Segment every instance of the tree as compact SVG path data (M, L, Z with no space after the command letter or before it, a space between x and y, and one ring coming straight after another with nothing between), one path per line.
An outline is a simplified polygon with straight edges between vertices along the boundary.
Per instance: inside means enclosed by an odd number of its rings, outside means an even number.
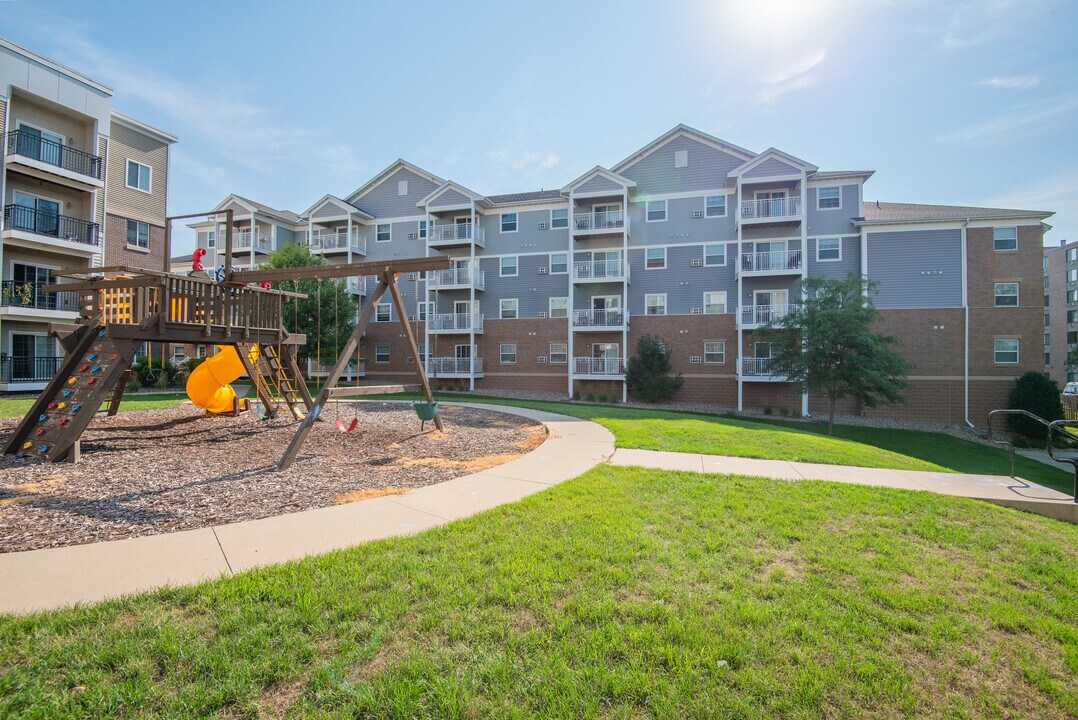
M802 281L802 305L791 308L788 314L760 328L756 334L769 336L772 342L771 371L801 384L806 392L822 392L828 399L828 434L832 435L836 401L852 396L868 407L905 402L901 392L907 385L905 378L911 365L892 348L898 339L873 331L873 327L881 318L871 299L877 284L852 271L842 280L814 277Z
M629 359L626 371L626 381L629 392L639 399L652 403L670 400L683 385L682 375L671 376L671 368L670 355L665 346L665 342L660 338L647 335L639 338L636 355Z
M1061 391L1057 383L1044 373L1029 371L1018 378L1009 398L1009 408L1025 410L1050 422L1064 418L1064 414L1061 399ZM1025 416L1008 416L1008 423L1011 430L1031 438L1043 440L1047 438L1047 427L1038 422Z
M282 313L285 327L291 332L304 333L307 338L306 344L298 348L298 355L301 360L318 358L319 364L334 364L337 360L336 352L345 345L355 326L358 307L356 296L348 292L343 280L307 280L294 281L286 280L275 283L276 289L307 294L307 298L301 299L291 298L284 301ZM299 268L325 265L324 258L313 256L305 246L284 245L278 250L269 254L265 268Z

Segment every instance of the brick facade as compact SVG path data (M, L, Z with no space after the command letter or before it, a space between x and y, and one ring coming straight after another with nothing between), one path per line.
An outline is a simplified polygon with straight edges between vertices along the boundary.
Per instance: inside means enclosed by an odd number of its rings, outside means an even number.
M104 252L104 262L105 266L120 265L160 271L164 268L164 243L165 229L163 225L149 224L149 249L136 248L127 243L127 218L109 213L106 216Z

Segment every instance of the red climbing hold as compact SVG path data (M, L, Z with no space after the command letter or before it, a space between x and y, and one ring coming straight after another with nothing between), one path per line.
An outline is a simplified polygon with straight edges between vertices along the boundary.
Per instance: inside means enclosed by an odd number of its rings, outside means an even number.
M89 365L88 364L84 364L79 368L79 372L85 372L89 369Z
M58 404L54 402L50 402L47 407L48 410L52 410L56 409L57 405Z
M35 432L36 436L41 436L45 434L45 429L43 428L37 428Z

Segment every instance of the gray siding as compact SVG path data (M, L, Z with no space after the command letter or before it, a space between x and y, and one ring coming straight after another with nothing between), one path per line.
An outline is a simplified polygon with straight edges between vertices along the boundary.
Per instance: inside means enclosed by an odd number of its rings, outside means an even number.
M347 211L341 208L332 202L327 202L323 206L317 209L312 215L312 219L316 221L321 218L336 218L348 215Z
M456 190L448 189L439 196L429 203L429 207L438 207L467 205L471 205L471 199Z
M673 193L717 188L725 185L727 173L746 162L745 160L682 135L667 143L619 174L636 181L639 193L648 194ZM679 150L688 150L688 166L684 168L674 168L674 153Z
M293 231L280 226L276 226L277 247L279 248L286 244L296 244L296 233ZM302 238L302 233L299 234Z
M631 203L629 215L630 223L630 247L649 245L676 243L731 241L736 240L736 231L734 223L733 196L728 196L727 216L717 218L691 218L692 211L704 211L704 195L694 198L680 198L667 200L667 221L646 223L644 203Z
M703 303L703 293L707 291L726 291L728 313L736 302L736 282L731 261L725 267L692 267L690 261L694 259L702 259L702 246L667 248L667 270L646 270L644 266L645 253L641 250L631 250L629 256L631 275L628 306L632 316L644 315L644 295L655 293L667 293L667 314L690 314L693 308L701 308Z
M423 214L416 204L435 190L437 185L405 168L400 168L360 198L352 197L345 199L350 203L377 218L387 218L413 216ZM398 181L408 181L408 192L405 196L398 195Z
M800 169L777 158L771 157L742 175L747 178L782 176L788 175L800 174Z
M586 182L572 191L575 193L584 193L603 192L622 193L624 189L621 185L603 176L596 176Z
M860 272L860 237L841 237L842 243L841 259L837 261L817 262L816 257L816 239L808 238L807 249L808 274L813 277L825 277L833 279L842 279L850 272Z
M568 247L569 241L568 229L553 229L539 230L537 225L550 222L550 210L518 211L518 230L514 233L501 233L500 228L500 212L493 212L480 218L480 223L485 232L485 248L479 252L484 255L565 251Z
M787 290L789 302L798 302L801 295L800 288L801 278L797 276L776 276L772 277L747 277L743 279L743 295L741 299L742 305L754 305L753 293L757 291L770 290ZM736 291L728 296L732 298L736 295Z
M807 205L808 233L814 235L850 233L854 228L850 219L860 215L858 185L845 185L841 187L842 208L836 209L817 211L817 188L808 188L806 200Z
M498 319L501 299L518 298L518 318L533 319L548 311L550 297L567 297L569 293L569 282L567 274L551 275L538 273L539 267L548 267L549 259L546 255L518 256L518 277L500 277L500 260L492 258L481 260L480 266L485 272L485 291L476 293L477 299L481 299L481 309L487 319ZM444 293L458 299L466 299L467 295L467 291Z
M415 239L408 239L411 234L418 235L418 221L406 221L402 222L391 223L391 241L382 243L376 242L378 222L364 227L359 232L367 236L367 254L364 260L373 261L398 260L406 258L425 257L425 240Z
M874 300L878 308L960 307L962 294L961 230L948 230L872 233L868 234L868 276L879 283L878 294Z

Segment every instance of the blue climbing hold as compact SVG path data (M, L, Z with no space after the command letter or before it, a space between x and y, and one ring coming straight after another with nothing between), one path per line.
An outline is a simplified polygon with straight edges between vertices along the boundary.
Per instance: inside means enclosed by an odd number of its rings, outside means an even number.
M40 414L38 420L38 421L43 423L47 421L49 417L45 414Z
M89 361L94 361L97 359L97 355L95 354L90 354L87 356Z
M39 449L41 453L47 453L49 450L51 446L47 444L42 444Z
M81 408L81 404L74 404L71 409L73 414L74 413L78 412Z
M73 395L73 391L69 390L66 390L62 391L62 396L66 398L71 396Z
M95 366L90 370L94 373L98 373L101 372L101 367L99 366Z
M106 333L105 330L100 330L98 333L98 337L105 337Z

